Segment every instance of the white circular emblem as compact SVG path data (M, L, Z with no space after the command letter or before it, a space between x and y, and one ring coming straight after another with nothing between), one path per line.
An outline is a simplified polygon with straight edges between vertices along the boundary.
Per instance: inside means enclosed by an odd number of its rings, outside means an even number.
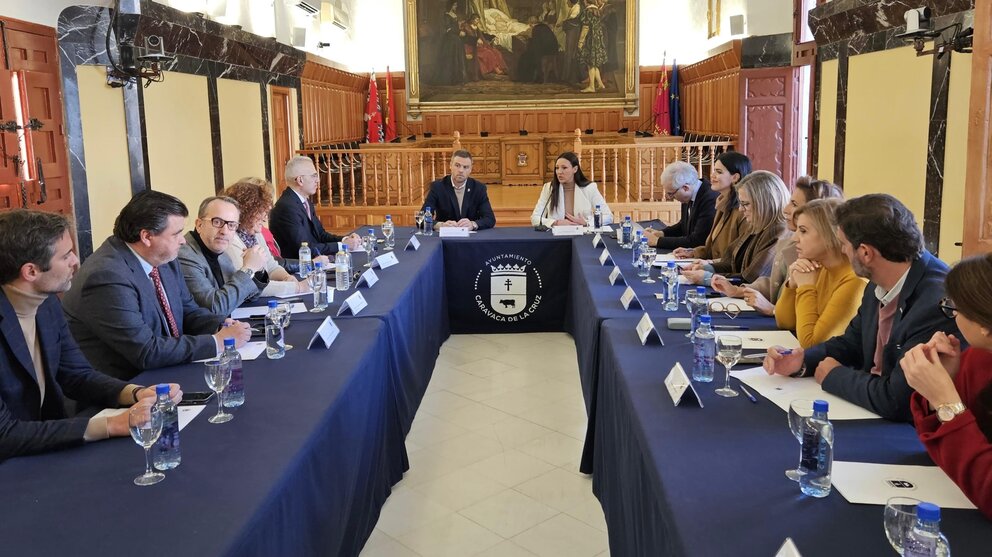
M539 273L528 258L515 254L500 254L487 260L477 274L474 282L475 300L477 306L486 316L495 321L506 322L517 322L528 318L540 306L543 283Z

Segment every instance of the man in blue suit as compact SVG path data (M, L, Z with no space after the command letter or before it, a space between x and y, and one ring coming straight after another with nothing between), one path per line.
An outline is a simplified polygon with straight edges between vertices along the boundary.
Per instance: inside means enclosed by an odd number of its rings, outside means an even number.
M916 345L928 342L937 330L960 337L954 320L947 319L940 308L948 266L924 249L923 238L911 212L894 197L884 194L871 194L849 200L837 209L835 219L843 251L849 259L856 274L869 280L858 312L842 335L805 350L798 349L784 355L779 347L770 348L764 364L766 371L783 375L814 376L823 389L894 421L912 421L909 401L912 391L899 364L903 355Z
M60 215L26 210L15 210L0 215L0 459L74 446L108 437L129 435L127 413L108 418L71 418L66 412L65 395L80 403L103 407L128 406L134 404L151 405L155 399L154 389L126 383L93 370L82 354L69 332L56 294L68 289L78 264L67 220ZM172 396L177 403L181 395L178 385L171 385Z
M222 352L224 338L234 338L239 348L250 339L250 328L247 324L225 319L197 305L186 286L177 257L180 248L185 242L183 231L188 210L180 200L168 194L149 190L138 194L123 208L114 225L114 233L83 264L74 285L63 298L63 307L71 331L87 358L97 369L124 380L130 379L142 371L214 357Z
M435 227L451 226L466 227L473 231L495 227L496 219L489 200L485 184L469 177L473 163L471 154L465 150L458 150L453 153L450 165L451 174L432 183L422 209L427 207L436 212Z
M681 203L681 217L678 222L662 230L646 228L644 232L649 244L660 249L690 248L704 245L711 230L716 214L716 200L719 194L711 189L711 185L707 180L699 178L695 167L683 161L676 161L667 165L661 175L660 182L666 193L666 200L674 200Z

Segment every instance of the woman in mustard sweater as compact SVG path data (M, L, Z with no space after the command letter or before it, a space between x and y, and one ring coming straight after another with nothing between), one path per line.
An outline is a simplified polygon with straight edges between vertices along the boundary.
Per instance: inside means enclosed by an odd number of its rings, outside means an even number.
M775 307L776 322L780 328L794 330L802 347L807 348L841 334L858 311L865 282L855 274L849 261L841 250L841 243L832 224L835 209L844 202L840 199L822 199L813 201L795 210L797 260L789 267L788 278Z

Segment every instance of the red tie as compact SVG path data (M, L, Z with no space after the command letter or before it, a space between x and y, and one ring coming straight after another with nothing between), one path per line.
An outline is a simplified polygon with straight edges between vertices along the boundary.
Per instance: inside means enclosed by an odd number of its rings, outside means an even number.
M167 299L157 266L149 274L154 284L158 300L161 307L164 312L171 336L177 338L180 336L176 322Z

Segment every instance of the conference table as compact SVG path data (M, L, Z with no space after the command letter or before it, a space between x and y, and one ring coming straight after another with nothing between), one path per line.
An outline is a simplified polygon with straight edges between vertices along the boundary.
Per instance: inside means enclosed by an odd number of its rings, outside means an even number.
M339 293L324 313L294 313L286 338L295 347L281 360L245 361L247 403L228 424L214 425L205 420L217 407L213 401L182 432L183 464L153 488L138 488L130 482L143 468L141 449L129 439L115 439L54 453L12 459L0 464L2 554L111 555L137 549L148 555L357 555L375 526L380 508L409 465L403 442L422 398L440 348L450 332L488 333L566 331L575 339L580 379L590 422L582 462L605 512L613 555L771 555L791 535L804 555L889 555L879 506L849 504L836 491L823 500L804 497L782 471L795 464L799 448L787 426L785 413L759 395L757 405L743 397L720 399L709 385L696 385L706 408L673 406L661 381L676 360L688 368L691 348L682 331L668 331L663 324L670 315L654 297L663 287L636 278L629 252L604 234L596 248L591 236L561 237L519 228L492 229L461 238L419 237L419 250L404 250L413 230L399 227L395 253L399 264L375 271L378 283ZM910 426L876 420L836 423L836 459L881 463L932 464ZM992 545L992 526L976 511L945 510L942 526L956 555L985 554ZM205 390L201 363L144 372L135 380L144 384L176 381L188 391ZM305 348L320 323L330 315L341 332L330 348ZM647 312L666 344L642 346L633 328ZM357 315L337 315L345 298L358 291L368 303ZM769 318L714 316L714 321L771 328ZM644 309L625 309L619 299L628 284ZM608 278L615 264L625 284L611 285ZM356 267L365 263L365 254L355 253ZM604 247L611 259L601 264Z

